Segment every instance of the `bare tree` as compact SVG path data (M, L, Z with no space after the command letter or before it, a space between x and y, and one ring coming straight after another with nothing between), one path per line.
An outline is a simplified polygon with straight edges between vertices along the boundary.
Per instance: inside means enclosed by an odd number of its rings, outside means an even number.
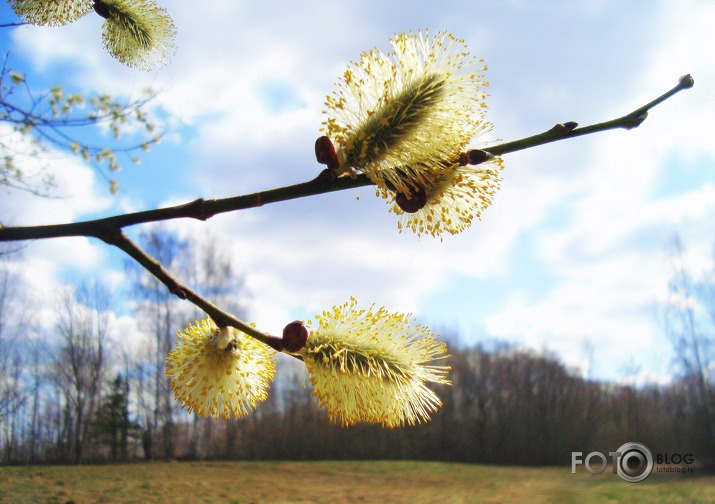
M14 337L10 319L11 306L10 308L11 299L10 286L13 281L12 276L6 265L0 263L0 420L6 417L9 413L17 399L10 382L8 372L11 360Z
M176 333L185 321L179 317L181 313L176 299L157 279L138 268L132 263L128 263L128 269L134 280L134 292L141 301L139 305L139 312L154 337L150 353L153 361L151 365L142 367L143 375L139 390L144 393L151 391L153 398L147 402L146 396L142 401L146 409L143 415L143 424L146 431L144 445L146 458L155 459L160 456L156 449L161 438L163 458L170 459L174 457L174 441L172 433L175 407L169 380L165 373L166 355L173 348ZM151 254L167 267L181 271L186 271L189 263L188 243L160 227L155 227L140 236L140 240ZM146 377L147 372L152 376Z
M0 251L0 426L4 433L4 440L0 441L4 448L3 452L5 460L10 460L15 452L16 429L19 424L18 417L21 413L21 409L27 398L23 377L23 369L26 364L20 347L25 341L20 337L27 332L29 324L28 316L29 310L23 297L24 293L21 279L15 271L11 259L16 258L17 254Z
M105 347L108 330L109 295L105 288L95 285L91 287L83 286L64 296L57 329L62 339L55 366L58 380L63 388L67 402L65 416L66 426L69 437L71 458L74 463L82 463L90 432L91 421L97 408L103 382L105 366Z
M49 355L47 351L39 341L33 341L28 346L27 356L31 370L28 376L27 391L31 398L31 403L28 421L29 421L27 455L26 459L28 463L35 463L38 458L38 450L41 438L41 427L40 410L42 403L41 390L43 385L46 381L46 365Z
M668 288L670 296L665 312L666 332L672 343L675 355L675 363L683 375L683 381L686 385L694 408L696 417L706 439L703 448L706 453L712 453L715 448L715 394L711 371L711 367L715 360L715 300L712 296L713 286L705 280L695 281L684 265L684 250L680 237L674 236L671 246L671 255L673 268Z

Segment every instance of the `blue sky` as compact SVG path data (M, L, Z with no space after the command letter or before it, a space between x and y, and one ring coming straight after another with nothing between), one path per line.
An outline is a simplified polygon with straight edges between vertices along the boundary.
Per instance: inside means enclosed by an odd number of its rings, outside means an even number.
M556 352L566 363L595 378L623 379L635 369L641 379L664 379L670 372L671 351L659 320L670 269L667 246L674 233L680 233L687 249L686 263L696 276L711 273L715 238L715 146L712 139L714 63L712 51L715 4L709 1L659 2L652 1L286 2L242 2L225 0L197 6L189 2L163 2L178 25L177 53L169 67L149 73L124 68L101 49L100 18L92 15L64 28L25 27L0 31L0 40L15 67L27 72L38 87L61 81L69 88L134 96L148 84L161 92L155 104L166 128L167 138L135 167L127 165L118 177L123 193L112 198L95 172L73 160L62 160L58 191L67 198L50 202L12 193L0 197L0 214L7 223L30 224L75 220L183 202L198 197L223 197L305 181L319 172L312 150L322 122L323 102L349 61L371 47L388 48L388 38L398 32L427 28L452 31L489 65L489 119L495 127L485 140L511 140L539 132L570 119L584 125L623 115L672 87L681 75L691 72L697 85L653 110L645 124L635 130L607 132L506 155L503 185L493 204L469 230L442 241L398 233L395 218L369 187L215 217L207 223L173 222L172 228L187 236L203 236L208 230L232 256L251 293L251 317L261 328L278 333L287 321L311 316L354 295L362 302L413 313L436 331L457 332L468 343L498 338L531 348ZM26 274L38 293L66 278L97 277L122 286L121 256L101 244L80 238L33 244L25 252ZM11 21L13 14L3 2L0 17ZM130 332L132 321L124 318L122 328Z

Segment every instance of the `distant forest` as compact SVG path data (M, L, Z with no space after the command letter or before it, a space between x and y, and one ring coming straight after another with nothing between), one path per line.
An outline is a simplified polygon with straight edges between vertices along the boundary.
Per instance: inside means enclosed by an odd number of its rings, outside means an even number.
M413 459L517 465L565 465L570 463L572 451L613 451L627 441L640 441L659 453L694 453L702 464L715 450L710 427L689 396L687 383L679 382L666 387L635 388L591 382L572 375L554 358L504 349L488 353L479 347L468 349L451 349L452 387L443 386L436 390L445 405L428 424L391 430L373 426L360 426L344 429L328 423L324 414L311 405L310 390L302 388L302 378L298 375L280 382L270 401L257 414L243 420L204 431L194 452L186 451L183 456L250 459ZM184 425L181 432L186 447L197 434L194 425Z
M156 437L151 439L149 428L142 424L137 409L126 401L131 387L122 375L115 378L92 418L87 419L81 463L151 459L228 460L413 459L520 465L569 465L572 451L612 451L627 441L639 441L659 453L693 453L698 463L705 464L715 451L715 446L706 417L691 398L687 381L679 381L668 386L637 388L588 381L570 374L555 358L504 349L490 353L479 348L451 349L453 387L441 386L437 391L445 406L427 424L390 430L375 426L360 426L344 429L328 422L324 411L317 410L310 396L310 385L300 369L283 360L269 398L256 412L242 419L218 420L190 416L177 409L173 423L160 425ZM2 441L2 462L12 464L81 462L76 457L76 419L68 405L47 403L31 425L33 399L6 421Z
M128 266L127 279L132 283L135 315L146 332L144 345L133 353L121 347L121 337L110 338L112 319L111 295L100 286L80 287L66 293L53 312L57 322L50 339L32 324L34 308L22 302L22 292L11 267L0 268L0 463L15 464L116 462L137 460L410 459L520 465L569 465L572 451L609 453L630 440L643 443L656 453L694 454L696 463L712 467L715 450L715 388L710 377L712 319L694 310L695 303L682 303L667 315L667 330L676 350L678 378L668 385L636 387L588 380L571 371L553 355L529 352L505 345L491 347L450 345L451 385L435 388L444 405L427 424L389 430L376 426L358 426L346 429L331 424L312 401L309 381L300 362L282 356L268 400L246 418L226 420L205 419L188 414L174 401L165 374L166 351L174 346L176 332L196 316L151 278ZM159 230L143 235L144 246L167 267L179 269L208 297L240 314L242 281L211 240L191 244ZM712 291L692 282L683 269L676 271L669 290L683 300L695 294L712 301Z

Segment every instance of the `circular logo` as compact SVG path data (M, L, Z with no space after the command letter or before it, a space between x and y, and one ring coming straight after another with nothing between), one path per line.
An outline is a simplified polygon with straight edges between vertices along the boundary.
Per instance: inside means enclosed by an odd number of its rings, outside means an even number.
M617 467L617 473L624 481L635 483L645 480L651 473L653 468L653 458L651 452L646 446L641 443L633 442L627 442L618 448L617 452L621 454L618 460Z

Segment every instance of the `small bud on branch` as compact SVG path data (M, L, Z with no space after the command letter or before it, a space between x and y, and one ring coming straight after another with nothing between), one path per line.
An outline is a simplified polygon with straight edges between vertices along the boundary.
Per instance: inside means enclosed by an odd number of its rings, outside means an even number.
M291 353L297 352L305 347L308 335L308 331L301 321L295 321L286 325L283 331L283 346L285 351Z

